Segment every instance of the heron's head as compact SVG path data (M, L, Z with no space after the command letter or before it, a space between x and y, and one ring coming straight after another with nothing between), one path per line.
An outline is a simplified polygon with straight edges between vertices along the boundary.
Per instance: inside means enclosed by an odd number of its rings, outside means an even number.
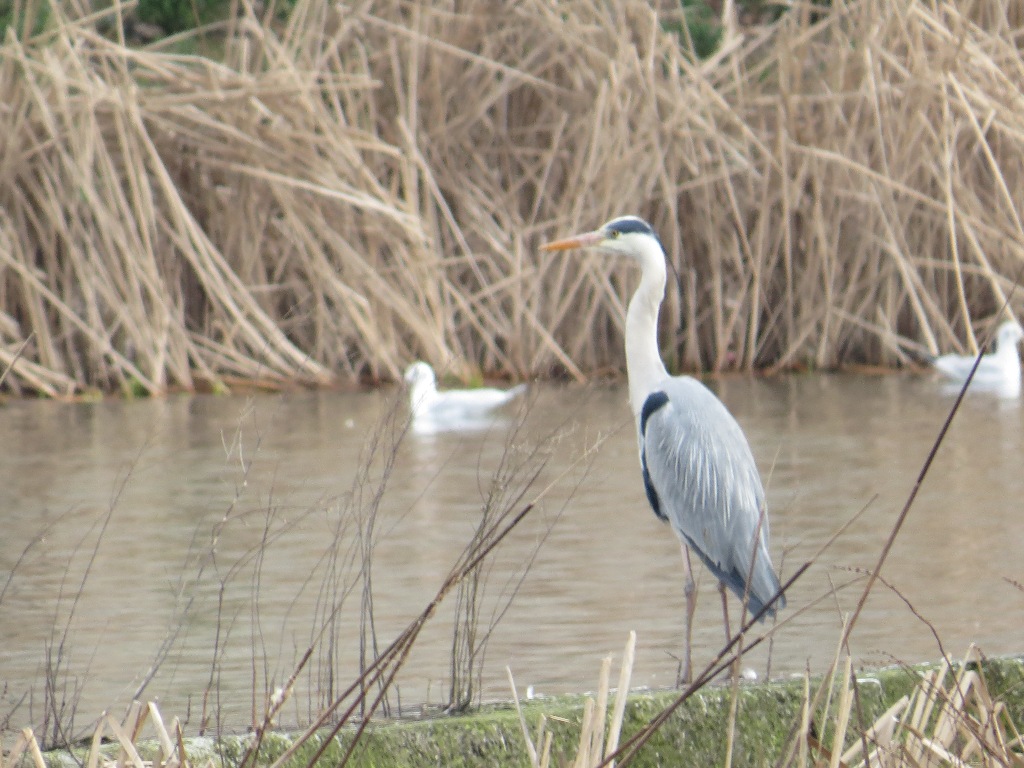
M996 338L998 350L1006 346L1013 346L1020 342L1024 337L1024 331L1018 323L1014 321L1006 321L998 329Z
M643 255L652 251L652 246L656 246L656 253L663 254L659 239L652 227L644 220L635 216L622 216L611 220L594 231L559 240L542 245L541 249L545 251L559 251L580 248L593 247L605 252L640 259Z
M417 361L410 365L406 370L404 374L404 380L408 385L413 386L423 383L433 383L436 381L434 372L430 365L422 361Z

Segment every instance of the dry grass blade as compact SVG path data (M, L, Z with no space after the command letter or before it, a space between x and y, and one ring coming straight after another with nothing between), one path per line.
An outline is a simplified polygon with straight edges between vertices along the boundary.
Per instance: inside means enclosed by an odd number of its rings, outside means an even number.
M39 745L31 728L24 728L19 733L13 745L8 752L0 751L0 768L5 768L9 766L18 766L27 751L35 768L46 768L47 765L42 755Z
M595 713L595 700L589 697L585 701L581 720L579 740L576 751L576 756L573 762L573 768L589 768L590 762L592 743L599 732L603 731L603 722L597 720Z
M515 684L512 672L510 667L506 667L507 674L515 708L518 716L531 765L534 768L540 768L539 755L533 740L530 736L529 729L522 711L518 694ZM538 728L538 735L543 737L543 722Z
M909 697L904 696L891 707L863 734L862 738L855 739L852 745L841 757L841 763L845 765L851 765L858 756L863 753L863 748L865 743L876 746L869 755L866 762L870 765L877 757L878 749L887 748L892 744L895 731L902 714L908 706Z
M603 757L611 755L617 751L624 715L629 693L632 670L635 659L636 632L631 630L624 650L616 696L615 704L609 729L607 745ZM613 761L610 768L614 768Z
M119 722L108 715L105 719L107 731L111 734L121 747L121 752L117 760L118 764L122 764L132 766L132 768L145 768L142 759L134 745L133 738L129 731L125 730Z
M852 660L848 654L844 660L844 664L840 673L841 686L838 698L838 708L835 718L835 730L836 738L829 764L829 768L836 768L840 765L841 751L839 747L843 742L843 738L847 732L853 703L853 692L850 686L850 682L852 670Z

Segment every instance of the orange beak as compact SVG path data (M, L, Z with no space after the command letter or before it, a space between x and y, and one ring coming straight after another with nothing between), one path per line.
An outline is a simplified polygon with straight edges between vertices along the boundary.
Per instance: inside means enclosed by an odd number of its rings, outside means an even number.
M554 251L561 251L587 247L599 244L605 237L604 231L597 231L591 232L547 243L540 246L540 250L549 252Z

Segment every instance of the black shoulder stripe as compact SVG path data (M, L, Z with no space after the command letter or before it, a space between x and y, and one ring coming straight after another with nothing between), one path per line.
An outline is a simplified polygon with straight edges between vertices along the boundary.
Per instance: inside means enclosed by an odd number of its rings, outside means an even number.
M649 395L642 406L640 419L641 465L645 492L649 502L656 516L663 521L668 519L661 509L660 500L651 478L647 464L645 439L647 422L651 416L668 403L668 395L662 391L658 391Z
M640 425L640 434L642 438L645 435L647 422L650 417L662 407L667 404L669 399L667 395L664 391L658 391L649 395L644 402L641 412Z
M642 473L645 491L648 500L655 514L660 520L667 521L667 517L662 511L660 507L660 500L654 487L650 477L646 462L646 456L642 454Z

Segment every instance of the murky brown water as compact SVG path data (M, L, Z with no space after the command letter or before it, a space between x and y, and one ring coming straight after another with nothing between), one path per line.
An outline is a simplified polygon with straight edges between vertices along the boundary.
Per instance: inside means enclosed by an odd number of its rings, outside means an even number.
M282 722L307 722L333 675L335 689L355 677L361 601L356 509L367 509L383 465L375 463L369 483L353 483L367 453L367 441L392 393L304 393L254 398L174 397L165 400L74 405L15 401L0 409L0 438L7 449L0 470L0 719L14 709L11 726L39 723L48 667L62 697L76 701L81 725L105 709L120 711L157 664L143 697L159 699L165 715L198 718L204 703L230 729L244 729L257 692L282 684L334 603L345 597L332 630L333 656L318 650L301 685ZM507 428L471 434L407 435L399 447L376 521L372 569L377 637L383 647L426 605L469 540L496 470L505 465L511 493L547 458L527 497L555 483L489 569L480 626L509 605L487 644L482 676L483 699L507 699L506 665L538 694L593 689L602 656L619 653L630 629L639 633L634 686L667 686L674 680L683 608L679 548L669 530L655 519L644 500L624 388L535 387L526 423L507 450ZM860 595L859 571L873 565L952 401L932 380L906 377L810 376L764 380L730 379L715 385L746 430L769 486L774 562L788 575L863 507L867 510L796 585L771 652L772 675L823 671L834 652L841 623ZM966 401L882 574L900 595L881 585L870 600L850 644L859 665L937 659L937 635L949 653L960 656L972 640L990 654L1020 652L1024 593L1008 580L1024 581L1024 528L1020 525L1024 446L1021 402L978 396ZM454 599L425 631L399 681L403 705L445 700ZM713 581L701 572L694 664L705 663L722 644L720 608ZM759 648L746 664L764 674L768 652ZM578 460L600 437L608 438L588 460Z

